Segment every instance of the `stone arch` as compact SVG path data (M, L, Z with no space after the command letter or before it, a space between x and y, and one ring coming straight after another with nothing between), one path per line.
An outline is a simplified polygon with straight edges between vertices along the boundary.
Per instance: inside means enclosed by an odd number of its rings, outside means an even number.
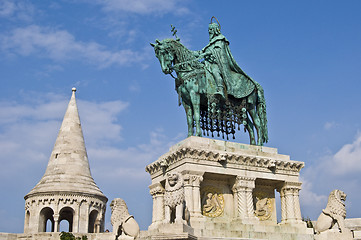
M39 219L38 232L45 232L48 230L52 232L54 232L54 212L52 208L48 207L43 207L45 208L42 208L39 215ZM49 229L47 229L47 225L48 219L51 223L51 230ZM30 218L30 214L29 212L29 216Z
M63 207L59 212L59 226L61 221L65 220L69 223L69 227L68 232L72 232L73 230L74 215L75 211L70 207Z
M97 221L99 213L97 209L96 211L95 209L91 211L89 215L88 228L88 233L94 233L98 232L97 229Z

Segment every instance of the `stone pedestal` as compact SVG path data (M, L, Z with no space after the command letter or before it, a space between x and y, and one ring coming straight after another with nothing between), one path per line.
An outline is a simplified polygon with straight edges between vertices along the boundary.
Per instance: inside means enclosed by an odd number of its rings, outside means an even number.
M351 231L346 232L342 233L341 234L338 230L334 230L332 229L315 235L315 240L352 240L354 239Z
M159 239L165 239L169 240L174 239L180 240L178 239L197 239L194 235L194 229L188 225L184 224L171 223L160 223L156 224L152 224L147 233L146 236L141 237L141 239L150 239L154 240Z
M170 151L146 167L146 171L151 175L152 183L149 188L153 198L153 220L150 230L158 228L164 220L164 202L163 198L168 176L172 174L179 174L183 185L185 208L183 219L187 220L196 237L246 237L261 238L272 236L272 239L281 239L289 233L293 236L303 235L303 239L313 239L312 231L306 230L306 224L302 221L299 200L299 193L301 186L299 179L299 172L303 167L305 163L291 160L289 156L278 154L277 149L196 137L189 137L170 148ZM281 200L282 224L277 224L275 197L275 190L280 192Z

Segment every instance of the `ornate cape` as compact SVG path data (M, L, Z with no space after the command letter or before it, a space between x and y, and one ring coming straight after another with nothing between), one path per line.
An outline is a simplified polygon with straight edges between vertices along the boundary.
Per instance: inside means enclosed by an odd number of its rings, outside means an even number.
M255 87L256 87L258 91L260 87L263 90L260 85L246 74L243 71L238 65L232 55L229 46L229 42L224 35L220 34L218 36L214 37L202 51L205 52L210 52L215 59L215 63L211 63L206 60L206 74L208 79L214 79L211 70L211 64L217 64L219 68L222 75L223 80L225 83L228 94L233 96L236 98L241 98L246 97L251 94Z

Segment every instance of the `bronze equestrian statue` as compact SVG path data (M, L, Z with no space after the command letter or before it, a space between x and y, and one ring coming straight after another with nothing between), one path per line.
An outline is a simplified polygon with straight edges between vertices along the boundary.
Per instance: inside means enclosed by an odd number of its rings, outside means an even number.
M194 126L196 136L202 136L202 129L204 134L211 135L215 132L223 137L228 139L228 135L232 134L234 139L235 129L240 130L240 124L248 131L250 139L250 144L261 146L268 141L268 135L266 111L266 105L263 89L261 85L248 76L237 64L230 51L229 42L221 32L219 23L212 23L213 17L208 29L210 41L201 51L191 51L181 44L174 27L172 25L172 31L176 39L165 39L161 41L157 40L155 44L151 43L154 48L156 56L159 59L162 70L165 74L169 74L175 79L176 87L180 102L184 107L187 116L188 132L188 136L194 135ZM257 135L257 143L255 138L254 129L256 129ZM177 77L171 75L174 70Z

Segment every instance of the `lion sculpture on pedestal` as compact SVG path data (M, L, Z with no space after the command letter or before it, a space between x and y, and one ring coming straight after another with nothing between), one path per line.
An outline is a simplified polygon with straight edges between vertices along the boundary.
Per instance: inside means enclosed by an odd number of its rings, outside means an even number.
M177 223L185 223L187 222L183 217L187 218L186 214L185 205L185 199L183 183L183 179L180 173L174 172L176 173L167 173L167 177L165 185L164 205L165 207L165 218L164 223L170 223L174 222ZM174 219L172 219L172 216L175 216Z
M116 198L111 202L110 206L111 208L111 223L113 227L113 232L116 236L115 240L117 240L120 235L120 239L134 239L138 237L140 229L138 224L135 220L133 216L129 214L127 206L124 200L120 198Z
M338 228L341 233L348 232L350 231L345 227L344 220L346 216L345 200L347 195L342 191L340 190L333 190L330 194L329 196L327 205L320 215L315 225L315 230L318 234L326 231L333 228L333 227L336 223L338 224Z

